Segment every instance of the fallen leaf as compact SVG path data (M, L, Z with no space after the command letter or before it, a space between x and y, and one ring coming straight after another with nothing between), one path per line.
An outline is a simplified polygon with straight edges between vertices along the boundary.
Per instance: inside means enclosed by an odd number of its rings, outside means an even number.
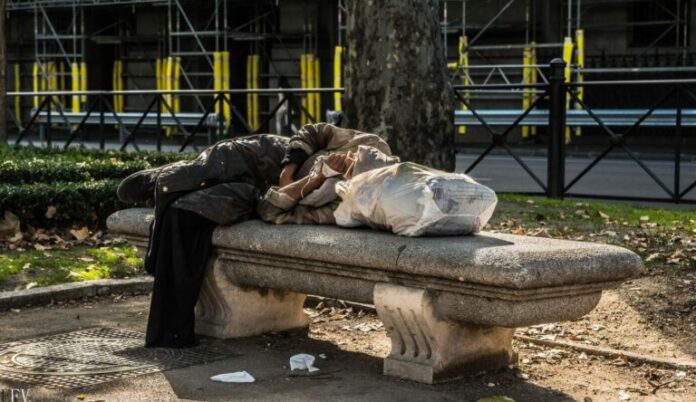
M642 222L646 222L650 220L650 217L646 215L642 216L640 218L641 223Z
M644 260L647 262L649 262L659 257L659 253L652 253Z
M10 243L16 243L22 240L23 238L23 234L21 231L17 231L13 236L7 239Z
M89 229L85 226L79 229L71 229L70 232L73 237L79 241L82 241L89 237Z
M31 282L27 284L25 288L27 289L31 289L39 285L38 284L37 282Z
M512 233L516 235L523 235L525 234L525 230L521 227L517 227Z
M45 213L45 217L48 219L52 219L55 215L57 211L57 209L56 207L51 205L52 206L48 206L46 211Z

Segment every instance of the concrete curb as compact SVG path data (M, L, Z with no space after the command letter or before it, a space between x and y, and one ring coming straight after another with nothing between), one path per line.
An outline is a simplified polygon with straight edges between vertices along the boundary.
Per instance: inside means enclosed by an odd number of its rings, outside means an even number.
M25 306L30 305L37 305L48 304L52 301L67 300L98 296L114 293L147 293L152 290L153 282L153 277L138 277L129 279L106 279L64 284L29 289L25 290L0 292L0 310Z

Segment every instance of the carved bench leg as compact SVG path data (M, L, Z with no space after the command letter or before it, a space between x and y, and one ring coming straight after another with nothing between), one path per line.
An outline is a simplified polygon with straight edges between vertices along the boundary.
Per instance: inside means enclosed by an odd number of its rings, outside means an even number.
M309 319L303 311L303 305L307 295L297 293L265 288L241 287L235 285L229 281L217 258L212 258L205 276L196 308L196 333L217 338L230 338L251 336L269 332L282 331L308 327Z
M432 304L431 298L425 290L386 284L376 284L374 291L374 301L378 314L383 321L392 343L391 351L384 363L384 374L430 384L483 370L500 368L509 364L513 356L511 340L514 330L510 328L477 326L438 318Z

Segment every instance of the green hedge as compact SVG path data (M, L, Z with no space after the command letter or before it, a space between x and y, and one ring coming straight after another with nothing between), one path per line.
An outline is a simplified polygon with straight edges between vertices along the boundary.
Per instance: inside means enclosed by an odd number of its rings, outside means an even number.
M36 148L20 146L0 146L0 220L4 215L4 211L9 210L18 216L23 226L46 227L61 227L86 224L95 227L104 227L106 218L113 212L126 206L117 200L116 189L120 181L133 172L185 159L192 159L196 154L188 153L126 152L111 150L94 150L81 147L72 147L66 150L58 148ZM54 206L57 211L53 218L46 218L46 212L49 206Z
M0 160L14 160L49 159L54 160L80 162L89 162L97 160L105 160L126 162L129 161L145 161L153 166L157 166L176 161L186 159L192 159L198 154L191 152L180 153L176 152L159 152L151 151L133 152L114 150L107 150L89 149L82 147L70 147L65 150L55 147L50 148L44 147L37 148L24 146L0 146Z
M152 167L150 163L143 160L122 162L117 160L96 160L88 162L77 162L49 159L34 159L28 160L18 159L16 160L8 160L0 163L0 183L9 184L22 184L64 182L84 182L93 180L114 179L121 179L135 172Z
M115 211L127 207L116 198L116 188L121 180L104 180L72 183L72 182L40 183L21 185L0 185L0 211L4 216L4 211L9 210L18 216L22 225L30 225L36 227L65 227L73 225L86 225L103 227L108 216ZM47 218L46 213L50 205L56 207L56 214L51 218Z

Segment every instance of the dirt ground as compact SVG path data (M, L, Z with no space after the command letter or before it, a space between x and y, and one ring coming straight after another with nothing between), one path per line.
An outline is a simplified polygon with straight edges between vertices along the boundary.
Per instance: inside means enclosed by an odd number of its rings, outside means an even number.
M334 302L327 302L305 311L313 318L308 334L276 334L224 341L235 349L237 356L208 364L179 369L68 391L31 388L31 400L76 400L83 395L85 401L182 400L437 400L476 401L483 397L506 396L516 401L696 401L696 371L667 369L618 359L599 357L568 349L547 347L516 340L514 345L519 353L519 364L497 372L483 373L447 383L430 386L381 376L381 359L388 354L390 345L384 328L376 315ZM605 346L658 357L666 357L695 362L693 328L674 329L684 321L651 321L651 313L631 304L641 292L660 292L660 284L651 279L634 280L615 291L606 292L599 306L589 315L577 321L518 329L518 334L549 340L566 340L591 345ZM0 312L0 343L96 326L118 327L144 331L149 300L147 296L111 296L86 301ZM324 375L316 377L298 377L291 375L287 367L289 355L301 352L327 356L316 363ZM220 384L209 381L211 375L238 370L248 370L258 380L253 384ZM18 385L0 381L0 389Z

